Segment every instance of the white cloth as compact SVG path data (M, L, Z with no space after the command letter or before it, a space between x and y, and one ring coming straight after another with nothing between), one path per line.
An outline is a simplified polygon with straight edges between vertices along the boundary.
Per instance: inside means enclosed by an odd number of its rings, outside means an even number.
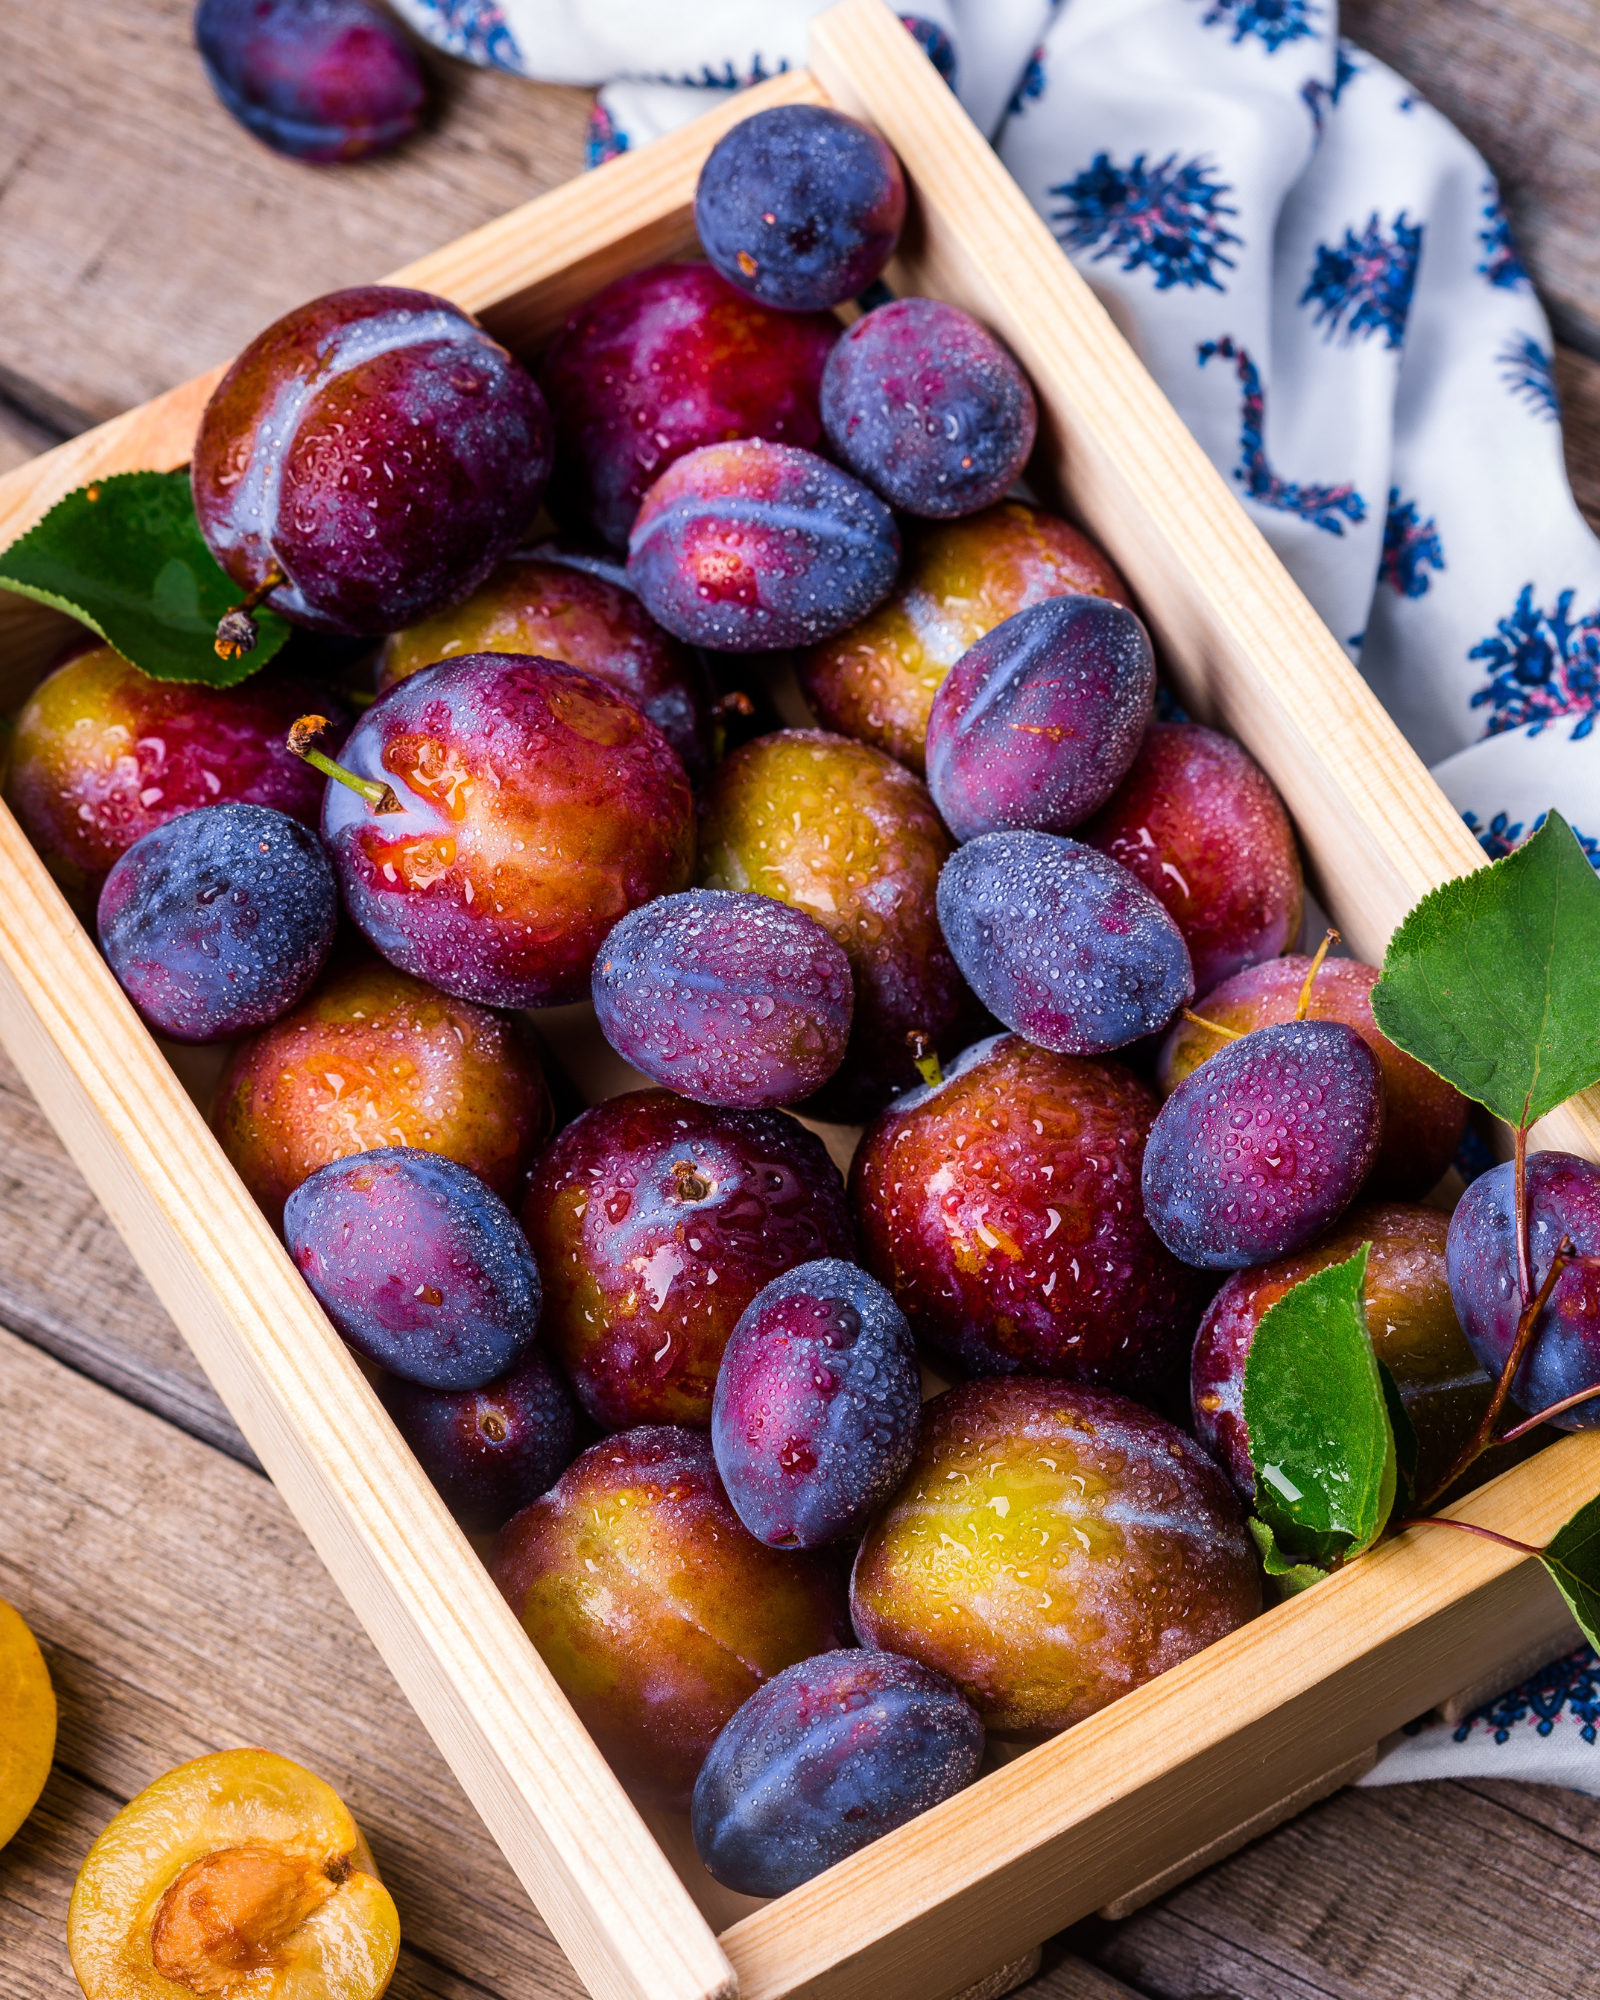
M1548 325L1515 250L1493 180L1479 154L1392 71L1337 37L1336 0L909 0L908 24L1079 268L1106 300L1174 405L1491 854L1503 853L1557 806L1600 860L1600 547L1577 511L1564 474ZM408 21L450 53L549 80L605 86L590 136L595 159L637 146L696 115L714 94L804 63L808 21L828 0L704 0L680 10L653 0L395 0ZM1430 1724L1405 1738L1363 1783L1470 1774L1527 1777L1600 1793L1600 1664L1587 1648L1498 1699L1457 1730Z

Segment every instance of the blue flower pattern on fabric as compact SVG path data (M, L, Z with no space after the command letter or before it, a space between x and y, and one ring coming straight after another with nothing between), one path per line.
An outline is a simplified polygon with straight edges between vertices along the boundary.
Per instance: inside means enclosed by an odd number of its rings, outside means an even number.
M1271 55L1292 41L1311 37L1316 31L1313 23L1321 9L1307 0L1213 0L1202 20L1202 26L1231 26L1233 44L1239 44L1249 37L1257 38Z
M1197 159L1179 164L1176 153L1151 166L1141 152L1127 167L1119 167L1102 151L1076 178L1048 190L1062 205L1050 213L1055 235L1068 252L1092 250L1094 263L1120 256L1122 271L1151 270L1158 292L1179 285L1224 290L1215 267L1234 267L1223 246L1242 242L1222 221L1238 212L1223 199L1231 189L1215 179L1205 161Z
M1318 245L1312 273L1298 304L1315 306L1315 319L1332 339L1337 333L1347 343L1358 337L1380 332L1389 350L1401 347L1412 296L1423 233L1422 223L1411 224L1401 210L1387 233L1375 212L1360 235L1347 227L1342 245Z
M1503 381L1513 395L1545 421L1560 421L1560 400L1554 374L1553 356L1528 334L1519 334L1511 337L1496 357Z
M958 74L956 48L947 32L937 23L915 15L900 15L901 21L927 56L939 74L951 88L955 88Z
M1565 1712L1578 1726L1582 1741L1594 1746L1600 1733L1600 1655L1586 1645L1539 1670L1522 1683L1471 1713L1453 1734L1455 1742L1464 1742L1477 1728L1492 1735L1497 1745L1506 1743L1517 1724L1530 1723L1541 1737L1549 1736Z
M1531 291L1531 281L1515 245L1510 222L1496 183L1492 179L1483 185L1484 204L1481 211L1485 223L1478 235L1484 254L1476 269L1494 287L1512 291Z
M1036 47L1031 54L1020 79L1007 104L1007 116L1017 116L1022 113L1027 102L1041 99L1045 89L1044 48ZM1051 193L1059 193L1055 188Z
M1398 487L1390 488L1378 577L1404 598L1416 599L1426 595L1432 580L1427 571L1443 572L1446 567L1441 543L1433 519L1422 520L1416 501L1402 501Z
M523 74L527 65L496 0L421 0L437 24L432 38L451 55L483 65Z
M1496 632L1470 649L1468 658L1485 662L1490 672L1489 684L1471 696L1471 707L1488 707L1491 711L1485 733L1489 737L1526 726L1535 735L1553 721L1575 714L1579 719L1570 734L1574 740L1590 735L1600 703L1600 607L1574 621L1570 615L1575 591L1565 589L1550 612L1534 605L1532 583L1523 586L1511 615L1498 621Z
M1329 109L1338 105L1344 88L1362 69L1351 57L1350 45L1341 40L1336 47L1334 79L1330 87L1319 78L1308 79L1301 87L1301 96L1311 114L1318 141L1322 137Z
M611 115L603 105L597 102L592 108L587 122L585 138L585 158L587 167L594 168L627 151L629 147L628 135L617 126Z
M1303 484L1283 480L1270 466L1264 447L1265 394L1258 371L1247 350L1238 347L1229 336L1199 344L1198 359L1203 368L1214 356L1233 361L1242 390L1241 461L1233 476L1250 497L1266 507L1292 514L1329 533L1343 535L1345 523L1358 523L1366 517L1366 503L1352 485Z
M1463 820L1489 858L1495 860L1503 858L1523 841L1523 822L1509 822L1509 815L1503 812L1495 814L1486 828L1472 811L1463 811ZM1600 836L1590 836L1574 825L1572 830L1587 859L1596 870L1600 872ZM1529 830L1529 838L1543 826L1549 814L1541 812Z

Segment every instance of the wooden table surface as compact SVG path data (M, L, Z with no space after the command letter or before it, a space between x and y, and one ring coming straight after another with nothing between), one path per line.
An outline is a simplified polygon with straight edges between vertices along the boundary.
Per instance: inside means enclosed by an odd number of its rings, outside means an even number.
M121 1803L171 1765L212 1748L258 1742L304 1761L340 1789L364 1826L402 1913L405 1940L395 1995L512 2000L580 1993L570 1969L14 1072L0 1057L0 1589L39 1633L61 1701L58 1761L39 1809L0 1858L0 2000L52 2000L77 1993L64 1950L65 1903L87 1843ZM76 0L52 9L10 0L0 19L0 470L223 359L279 312L317 291L373 278L579 170L589 95L430 61L438 98L434 128L395 159L322 172L279 161L242 134L209 95L188 38L188 0ZM1121 1923L1089 1922L1051 1943L1028 2000L1571 2000L1600 1993L1600 1802L1537 1787L1476 1781L1341 1794ZM1462 124L1496 167L1559 334L1569 460L1579 499L1600 526L1600 17L1593 0L1345 0L1345 31L1391 62Z

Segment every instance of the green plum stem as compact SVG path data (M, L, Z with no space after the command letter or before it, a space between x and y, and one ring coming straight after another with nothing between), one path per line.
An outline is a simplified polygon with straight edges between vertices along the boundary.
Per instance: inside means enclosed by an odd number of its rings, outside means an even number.
M1340 934L1336 929L1329 928L1314 955L1299 996L1294 1018L1297 1022L1305 1019L1309 1008L1314 981L1321 968L1332 945L1340 940Z
M330 726L328 718L314 715L300 717L292 726L286 740L288 750L326 776L343 784L366 800L376 814L390 814L403 810L400 800L389 784L364 778L342 766L313 747L315 738Z
M1186 1007L1182 1011L1183 1018L1213 1033L1231 1040L1243 1039L1243 1033L1201 1016Z
M935 1086L943 1082L943 1072L937 1052L930 1038L922 1030L915 1029L908 1031L906 1038L916 1067L926 1085Z

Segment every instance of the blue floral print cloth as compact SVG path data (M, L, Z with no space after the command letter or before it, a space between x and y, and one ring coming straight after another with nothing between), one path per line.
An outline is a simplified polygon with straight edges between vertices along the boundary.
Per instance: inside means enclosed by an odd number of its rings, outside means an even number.
M973 116L1287 566L1491 855L1504 852L1557 806L1600 860L1600 549L1565 480L1550 330L1518 254L1495 183L1479 154L1396 74L1337 35L1337 0L916 0L902 19ZM826 0L705 0L682 10L643 0L396 0L413 25L450 53L552 81L605 85L590 131L592 161L635 147L697 114L712 96L804 63L808 22Z

